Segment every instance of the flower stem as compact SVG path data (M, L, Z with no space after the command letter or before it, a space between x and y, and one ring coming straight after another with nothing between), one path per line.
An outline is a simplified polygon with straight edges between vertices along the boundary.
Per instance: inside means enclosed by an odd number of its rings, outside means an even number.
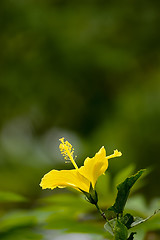
M106 220L106 217L104 212L99 208L98 204L95 204L95 205L102 217Z
M95 204L95 205L97 209L101 215L106 221L112 230L112 232L114 232L113 228L109 221L106 217L105 213L102 211L98 205L99 204Z

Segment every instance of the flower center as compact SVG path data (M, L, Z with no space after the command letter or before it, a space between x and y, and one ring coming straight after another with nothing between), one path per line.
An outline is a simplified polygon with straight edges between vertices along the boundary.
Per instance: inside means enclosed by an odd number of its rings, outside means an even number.
M60 138L62 139L59 139L61 143L60 142L59 148L61 152L61 153L66 161L66 162L71 161L73 165L77 170L78 168L78 167L74 160L73 156L74 150L74 149L71 144L67 141L64 140L64 138Z

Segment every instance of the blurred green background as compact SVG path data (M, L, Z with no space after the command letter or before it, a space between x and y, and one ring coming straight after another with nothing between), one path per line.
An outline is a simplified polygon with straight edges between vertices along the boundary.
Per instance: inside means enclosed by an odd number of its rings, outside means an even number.
M40 180L45 173L52 169L69 169L73 167L69 164L65 164L58 148L59 143L58 138L65 137L74 146L77 157L77 165L81 165L87 156L91 157L104 145L110 155L116 148L124 154L121 158L112 159L109 165L110 185L117 174L130 166L130 169L150 168L150 172L143 182L143 187L138 192L148 204L155 199L160 198L159 183L159 175L160 163L159 159L160 137L160 33L159 29L160 17L159 11L160 3L156 1L105 1L101 0L85 1L57 0L26 0L0 0L0 30L0 104L1 108L0 129L0 199L1 205L0 210L1 218L0 239L4 240L23 239L61 239L55 230L53 234L41 228L48 217L52 219L51 229L57 228L51 216L47 215L52 211L57 223L59 214L54 214L55 209L54 198L58 197L61 190L49 191L42 191L39 185ZM65 216L66 220L61 228L65 230L65 224L68 220L68 206L77 195L73 192L70 196L66 189L63 194L69 198L65 205ZM52 199L49 210L45 209L49 205L40 200L47 197ZM81 239L86 237L69 235L69 239ZM93 207L86 203L84 212ZM81 205L78 199L77 197L75 204ZM75 232L81 232L79 223L78 228ZM95 239L101 239L98 235L94 235ZM86 239L90 239L91 235L87 235ZM73 218L70 224L74 225ZM104 228L102 223L99 228ZM59 204L60 210L63 204ZM86 227L82 226L81 231Z

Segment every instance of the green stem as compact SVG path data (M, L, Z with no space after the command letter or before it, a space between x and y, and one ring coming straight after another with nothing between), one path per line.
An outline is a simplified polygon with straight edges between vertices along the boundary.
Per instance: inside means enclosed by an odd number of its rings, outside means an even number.
M102 217L106 220L106 217L104 212L99 208L98 204L95 204L95 205L97 208Z
M109 221L106 217L105 213L101 210L97 203L95 205L101 215L106 221L112 230L114 232L113 228L110 223Z

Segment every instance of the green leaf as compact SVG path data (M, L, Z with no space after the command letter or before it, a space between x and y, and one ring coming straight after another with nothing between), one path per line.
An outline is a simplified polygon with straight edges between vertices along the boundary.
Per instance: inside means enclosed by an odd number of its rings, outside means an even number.
M141 170L139 171L134 175L128 178L126 178L126 180L118 185L117 188L118 191L116 199L114 205L107 210L113 211L117 214L123 213L124 208L129 195L130 190L135 183L139 178L145 170Z
M134 220L132 224L131 223L131 228L136 226L143 222L145 220L143 218L139 217L134 217Z
M116 235L115 231L118 231L119 232L119 228L122 228L122 233L118 233L117 232L117 236L118 234L122 235L120 234L125 234L127 229L129 229L131 225L131 224L134 220L133 216L131 214L127 214L119 220L116 219L118 218L115 218L107 222L106 223L104 226L105 230L111 234L113 237L115 233ZM126 237L128 234L127 232ZM118 220L118 224L117 222Z
M126 226L119 220L117 220L114 231L115 233L115 240L127 240L128 236L128 231Z
M140 224L145 222L155 215L160 211L160 209L159 209L156 211L150 216L144 219L143 219L139 217L134 217L134 221L131 225L131 227L134 227L139 225Z
M109 221L105 223L104 228L107 232L109 232L113 237L114 235L114 231L113 230L115 227L117 219L115 218L116 219L109 220Z
M121 219L122 223L127 227L128 230L130 228L132 223L134 222L134 217L130 214L128 213L124 215Z

